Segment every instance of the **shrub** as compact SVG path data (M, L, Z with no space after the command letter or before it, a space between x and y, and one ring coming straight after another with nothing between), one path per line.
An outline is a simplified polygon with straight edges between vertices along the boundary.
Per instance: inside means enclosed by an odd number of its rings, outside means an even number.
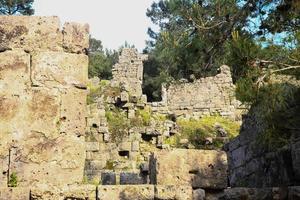
M130 122L125 112L117 108L112 108L114 109L108 110L106 112L106 116L110 133L111 133L112 138L112 141L117 142L121 142L124 137L127 136L128 132L128 131L130 128Z
M177 120L177 122L180 128L180 131L181 135L177 138L175 139L175 143L177 147L180 147L179 140L183 138L188 139L190 143L196 147L197 148L206 148L205 141L206 137L211 137L213 138L217 136L217 133L215 127L216 124L220 124L226 131L228 133L228 137L231 138L237 136L239 131L240 125L236 122L220 116L207 116L198 120L194 119L186 120L188 119L181 119ZM219 148L223 145L220 141L214 140L213 142L213 146ZM172 143L172 140L167 141Z
M12 172L10 175L8 183L9 188L10 187L17 187L18 183L18 178L16 172Z
M138 109L136 112L136 117L140 119L141 119L142 125L145 126L149 126L150 124L151 118L152 112L151 114L151 109L146 107L145 109Z

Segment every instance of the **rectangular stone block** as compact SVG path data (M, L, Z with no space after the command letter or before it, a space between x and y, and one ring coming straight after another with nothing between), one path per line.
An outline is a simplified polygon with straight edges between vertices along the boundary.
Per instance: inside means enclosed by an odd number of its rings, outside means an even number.
M23 94L25 89L29 87L31 83L30 80L30 55L20 50L16 50L14 51L7 51L0 53L0 97L4 95L19 95Z
M227 158L225 152L221 151L209 150L194 150L176 149L171 151L164 151L156 152L152 155L150 163L150 171L151 183L162 185L190 185L194 188L221 189L227 188Z
M85 155L85 151L84 138L79 138L76 136L63 136L53 139L49 139L43 136L43 133L36 133L31 134L24 143L18 143L18 146L12 149L10 155L10 173L15 173L18 178L18 186L25 186L38 184L52 184L58 186L78 183L82 182L83 178Z
M102 185L116 185L116 174L113 172L104 172L102 173L101 174L101 181Z
M92 200L96 199L96 186L92 185L70 185L72 186L56 187L48 186L32 188L31 193L30 199L35 200L48 200L53 199L58 200L77 199Z
M55 87L61 86L59 87L73 86L84 89L86 87L88 78L88 56L81 54L74 54L58 52L39 52L32 56L32 80L34 85L41 86L45 85Z
M98 199L101 200L153 200L154 198L154 186L152 185L120 185L116 186L98 186Z
M100 147L99 146L99 142L87 142L85 143L86 145L86 151L99 151Z
M19 187L14 188L2 187L4 188L0 188L0 200L26 200L30 199L30 190L29 188L25 188Z
M147 182L147 176L142 177L140 174L136 173L127 172L124 172L120 173L120 184L123 185L133 185L146 184Z
M58 51L62 51L62 45L63 35L60 29L60 22L58 17L48 17L26 16L8 16L0 15L0 48L5 49L23 49L27 51L46 50Z
M172 200L193 200L193 190L191 186L187 186L169 185L156 185L155 188L155 199Z
M86 121L86 115L87 117L86 109L86 105L87 91L85 90L74 88L70 88L68 89L63 91L61 95L60 110L60 133L73 134L71 135L83 136L85 135Z
M65 50L65 51L73 53L86 53L89 46L89 25L87 24L81 25L83 24L76 23L74 22L70 23L68 22L64 24L63 31L63 46Z

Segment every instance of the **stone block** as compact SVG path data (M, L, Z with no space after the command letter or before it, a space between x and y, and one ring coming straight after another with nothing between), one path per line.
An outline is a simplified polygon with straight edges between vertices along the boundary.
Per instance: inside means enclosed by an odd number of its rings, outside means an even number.
M128 172L123 172L121 173L120 174L120 184L123 185L135 185L146 184L147 182L147 177L143 177L139 175L141 174Z
M64 24L63 31L63 47L65 51L73 53L87 53L87 50L89 46L89 25L87 24L82 25L82 24L72 22L72 23L67 22L67 23Z
M98 186L98 199L101 200L153 200L154 198L154 186L152 185L120 185L116 186Z
M155 199L172 200L193 200L193 191L191 186L187 186L169 185L156 185L155 188Z
M81 54L74 54L58 52L40 52L32 55L32 81L34 85L41 86L45 85L52 87L67 87L74 86L80 88L85 88L87 84L88 76L88 56Z
M99 160L95 159L91 160L86 160L85 167L86 170L101 170L105 168L106 164L106 160L104 159Z
M51 184L59 186L64 185L78 183L82 181L83 175L85 156L85 151L84 138L79 138L76 136L60 137L53 139L48 139L43 136L43 133L35 133L30 135L26 140L26 144L19 143L16 148L11 149L10 168L10 172L15 172L19 180L18 182L20 187L39 184Z
M4 187L2 188L1 186L0 191L0 200L26 200L30 199L30 189L28 188L17 187L13 188Z
M4 95L20 95L24 94L26 89L30 86L31 82L30 81L30 55L21 50L16 50L14 51L7 51L0 53L0 97Z
M58 17L48 17L26 16L8 16L0 15L0 48L5 49L23 49L31 52L39 50L63 51L62 46L63 35L60 29L60 22Z
M128 92L124 91L122 93L121 91L120 98L121 96L121 101L124 102L128 102L129 100L129 96Z
M119 145L119 151L131 151L131 142L121 142Z
M193 200L205 200L205 190L201 189L195 189L197 190L193 190Z
M61 95L60 110L60 116L61 114L60 123L60 133L64 133L74 135L80 136L84 136L85 134L86 122L86 100L87 94L86 90L82 90L74 88L69 88L68 90L64 90Z
M208 150L194 150L177 149L170 151L166 151L155 152L151 158L150 177L152 177L151 183L154 183L160 185L171 185L175 183L178 185L191 185L195 188L218 189L222 189L227 187L227 158L225 152L220 151Z
M104 172L102 173L101 174L101 181L102 185L116 185L116 174L113 172Z
M86 145L86 151L99 151L100 150L99 143L100 142L87 142L85 143Z
M222 195L221 199L227 200L231 200L250 199L254 199L265 200L274 199L273 196L272 188L231 188L229 189L225 189L223 196Z
M139 145L140 147L139 143L140 145L139 141L133 141L131 144L131 151L136 152L140 151L139 150Z
M44 200L53 199L58 200L77 199L84 199L91 200L96 199L96 186L92 185L74 185L59 187L55 187L48 185L40 185L40 186L33 188L30 192L31 194L30 199L35 200Z

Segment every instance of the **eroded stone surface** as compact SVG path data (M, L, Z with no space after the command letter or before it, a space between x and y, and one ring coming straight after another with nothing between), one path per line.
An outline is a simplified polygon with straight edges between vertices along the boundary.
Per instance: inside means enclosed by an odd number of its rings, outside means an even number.
M195 188L222 189L227 187L227 160L225 152L220 151L208 150L194 150L177 149L170 151L163 151L154 153L151 163L152 167L150 167L150 174L152 183L155 183L161 185L170 185L174 184L181 185L191 185Z
M1 15L0 18L0 47L3 49L23 49L27 51L47 50L58 51L62 51L62 47L63 35L60 29L60 22L58 17L53 17L13 16L5 16Z
M34 85L41 86L48 86L52 87L56 86L69 86L86 87L87 82L88 66L88 58L86 55L54 52L41 52L36 54L32 58L32 80Z
M35 200L47 200L51 199L60 200L73 199L92 200L96 199L96 186L92 185L73 185L69 186L59 187L44 185L39 185L39 187L34 188L31 190L31 194L30 199Z
M121 185L119 186L98 186L98 196L99 200L113 200L111 199L118 200L153 200L154 198L154 186L152 185Z

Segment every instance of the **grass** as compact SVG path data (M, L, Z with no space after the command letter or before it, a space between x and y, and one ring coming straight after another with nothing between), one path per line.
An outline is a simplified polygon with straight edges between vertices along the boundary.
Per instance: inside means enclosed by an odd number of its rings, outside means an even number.
M180 128L180 135L174 136L166 140L166 143L171 145L175 147L180 147L181 145L179 143L180 139L188 139L191 144L195 146L195 148L208 148L205 144L205 138L210 137L214 138L218 136L214 125L218 124L224 128L228 134L228 138L233 138L237 136L239 132L240 126L237 122L231 120L220 116L207 116L198 120L194 119L186 120L188 119L178 119L177 122ZM212 146L217 148L221 148L223 144L222 141L214 140Z

